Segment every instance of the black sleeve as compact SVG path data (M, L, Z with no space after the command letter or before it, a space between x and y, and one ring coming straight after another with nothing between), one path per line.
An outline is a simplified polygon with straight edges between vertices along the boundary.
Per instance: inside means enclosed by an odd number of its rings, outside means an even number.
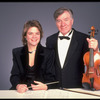
M16 56L14 52L14 48L12 51L13 59L12 58L13 62L13 65L11 71L10 81L12 85L11 89L16 89L17 84L21 83L20 82L20 75L19 66L17 62Z

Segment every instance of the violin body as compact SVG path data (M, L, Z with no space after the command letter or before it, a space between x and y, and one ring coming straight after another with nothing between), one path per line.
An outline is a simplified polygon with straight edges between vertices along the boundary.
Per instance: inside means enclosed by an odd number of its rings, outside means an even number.
M84 64L86 67L86 72L83 74L82 83L88 83L90 86L90 88L94 88L96 90L100 90L100 54L98 52L94 52L94 66L90 67L89 64L89 58L90 52L86 52L83 58L84 62ZM91 79L93 79L93 82L91 82Z
M100 53L96 52L94 52L93 48L90 48L90 51L89 51L85 53L83 58L84 62L84 66L86 66L86 70L84 74L83 72L82 83L83 87L86 89L96 90L100 90ZM93 38L94 37L95 29L92 25L91 30L92 30L91 33L90 38Z

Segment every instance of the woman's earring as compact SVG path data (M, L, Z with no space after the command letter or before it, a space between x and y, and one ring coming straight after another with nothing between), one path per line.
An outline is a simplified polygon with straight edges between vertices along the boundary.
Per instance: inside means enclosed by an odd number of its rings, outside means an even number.
M25 44L27 44L27 39L25 37Z
M25 38L26 43L27 41L27 39Z

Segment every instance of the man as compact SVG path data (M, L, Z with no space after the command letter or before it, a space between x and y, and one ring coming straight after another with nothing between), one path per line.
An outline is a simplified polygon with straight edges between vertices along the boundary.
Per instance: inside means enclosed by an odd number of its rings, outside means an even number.
M58 8L54 13L54 17L56 24L57 27L59 31L56 33L48 37L47 36L46 43L46 47L50 49L55 49L56 59L56 76L60 83L59 82L59 87L62 88L78 88L82 87L82 78L84 70L84 64L83 57L85 53L90 49L88 48L93 48L94 51L98 51L98 42L97 40L93 38L94 39L89 39L89 36L85 34L75 30L76 29L72 28L74 20L73 15L73 13L71 9L69 9L62 7L63 8ZM63 38L64 35L65 37L66 35L67 39Z

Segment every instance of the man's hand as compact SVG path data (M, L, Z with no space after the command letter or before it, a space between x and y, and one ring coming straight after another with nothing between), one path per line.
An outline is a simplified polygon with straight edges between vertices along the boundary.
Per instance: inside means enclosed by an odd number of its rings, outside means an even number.
M90 38L92 39L87 38L88 46L88 47L93 49L95 51L99 51L98 44L98 40L94 39L96 38Z

